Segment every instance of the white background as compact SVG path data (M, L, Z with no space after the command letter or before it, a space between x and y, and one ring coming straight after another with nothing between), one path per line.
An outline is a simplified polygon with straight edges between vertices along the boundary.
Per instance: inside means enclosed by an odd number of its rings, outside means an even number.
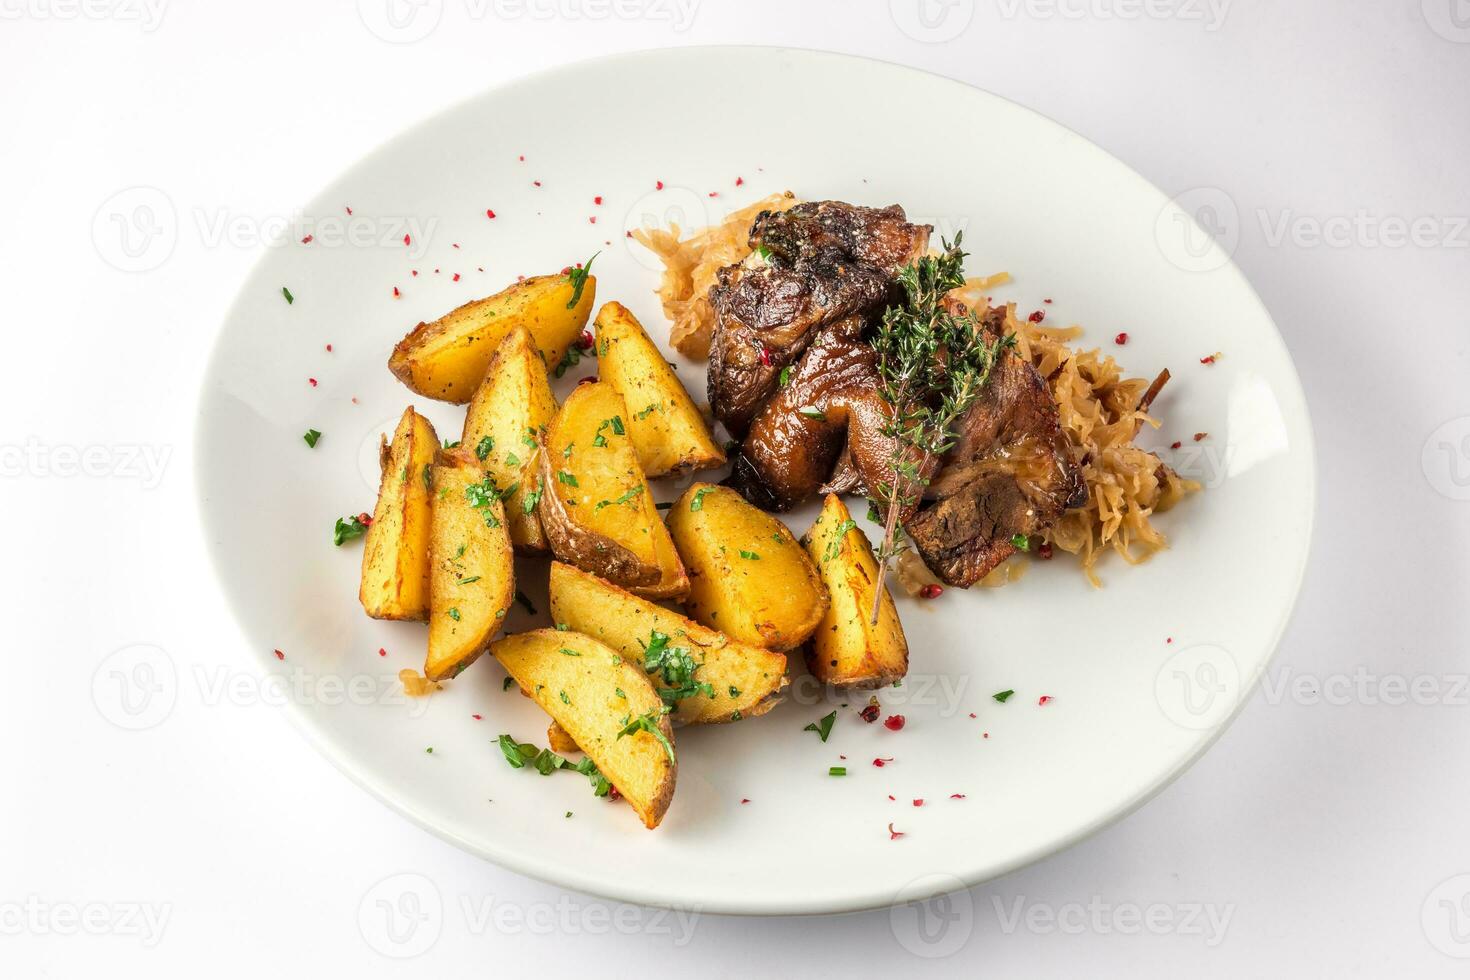
M913 0L624 0L631 17L565 0L494 5L430 0L421 15L439 24L416 43L389 43L372 32L386 1L224 3L0 0L0 282L4 282L0 542L8 690L0 720L0 976L38 976L661 976L692 972L714 976L1463 976L1470 953L1470 876L1470 730L1466 548L1470 541L1470 165L1470 5L1460 0L1151 0L932 0L926 27ZM822 47L920 66L1019 100L1093 139L1171 194L1196 193L1278 321L1304 381L1319 441L1321 496L1314 552L1296 615L1264 687L1213 751L1157 800L1086 844L925 911L934 944L920 939L915 909L810 919L677 918L568 893L473 859L399 818L340 775L271 706L207 698L190 679L196 666L252 670L201 550L194 520L191 438L201 370L226 307L260 249L212 240L198 222L285 214L390 134L474 92L535 70L615 51L706 42ZM184 678L171 714L143 732L117 728L93 702L93 675L111 654L134 643L165 649ZM141 185L160 189L184 218L170 257L143 273L119 271L105 205L119 191ZM402 874L421 875L443 901L421 958L400 962L380 954L358 919ZM788 847L819 831L822 814L792 812ZM1169 916L1162 930L1137 929L1130 913L1157 904ZM549 125L575 125L575 106L548 106ZM77 473L68 451L91 451L93 473ZM750 98L780 99L752 78ZM91 935L68 916L95 915Z

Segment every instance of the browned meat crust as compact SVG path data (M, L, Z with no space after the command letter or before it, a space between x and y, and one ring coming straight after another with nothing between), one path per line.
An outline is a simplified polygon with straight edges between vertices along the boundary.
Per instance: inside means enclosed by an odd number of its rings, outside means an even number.
M766 260L723 268L709 296L716 315L711 345L708 390L712 413L736 439L743 438L758 411L776 391L781 370L796 363L818 328L855 315L873 313L893 298L893 272L926 249L931 228L908 223L901 208L872 209L836 202L812 202L781 212L762 212L753 223L751 245L767 252Z

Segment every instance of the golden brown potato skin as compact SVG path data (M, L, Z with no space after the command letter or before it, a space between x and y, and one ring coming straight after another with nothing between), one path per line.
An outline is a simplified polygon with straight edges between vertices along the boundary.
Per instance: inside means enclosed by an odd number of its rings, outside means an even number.
M690 590L685 606L693 619L742 643L784 651L798 646L810 636L829 606L826 587L801 546L782 522L752 506L732 489L697 482L671 507L667 520L675 545L689 570Z
M722 465L727 461L700 412L669 363L631 312L619 303L610 301L601 307L595 321L595 340L600 380L612 385L623 397L631 414L626 422L644 474L650 478Z
M890 684L907 674L908 648L894 602L880 574L869 540L851 519L848 509L836 494L826 496L822 512L804 538L807 549L830 593L831 605L812 637L806 656L809 671L823 682L834 686L867 688ZM877 625L871 621L875 588L882 591Z
M540 464L544 488L538 509L541 522L555 557L603 577L638 594L655 598L676 598L688 592L688 578L668 532L661 519L626 429L627 408L618 392L606 383L590 383L577 386L553 421L545 440Z
M432 463L439 445L433 426L410 407L405 410L397 426L391 445L385 445L380 454L382 476L372 524L365 537L359 596L367 615L378 620L427 620L430 600L428 543L430 534L430 506L428 489L421 476Z
M473 485L484 486L485 474L474 457L461 451L445 451L432 469L430 557L431 606L425 676L436 681L457 675L483 653L501 627L515 594L512 549L503 508L497 499L477 508L466 492Z
M492 357L507 333L515 326L522 326L532 335L547 367L555 367L584 330L595 301L596 279L589 274L577 303L571 303L576 289L568 276L559 274L525 279L490 297L466 303L433 322L421 322L396 345L389 360L389 368L408 388L426 397L462 404L469 401L485 376Z
M475 455L501 488L517 487L504 501L510 537L518 552L542 553L550 549L534 505L535 493L542 484L538 461L539 436L558 411L534 337L520 324L511 329L496 351L483 381L468 405L460 448Z
M688 647L700 665L694 678L714 688L714 698L700 694L678 700L673 718L677 725L723 723L759 716L774 707L786 682L786 655L739 642L568 564L557 562L551 566L550 583L551 616L556 623L587 634L612 647L635 664L643 663L643 650L655 630L670 637L670 645ZM660 677L654 678L655 687L665 687Z
M657 727L672 746L673 732L661 699L643 672L597 640L573 631L542 629L505 637L491 646L491 652L526 693L543 708L629 802L650 830L659 825L672 800L678 769L661 742L645 730L619 738L624 719L652 713L658 717Z
M564 755L574 752L581 752L580 748L572 738L554 719L549 725L547 731L548 746L552 752Z

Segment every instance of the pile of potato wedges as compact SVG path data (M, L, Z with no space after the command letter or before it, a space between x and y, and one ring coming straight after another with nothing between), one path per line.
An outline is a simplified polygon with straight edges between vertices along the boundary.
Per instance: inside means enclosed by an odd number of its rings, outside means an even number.
M811 673L825 684L868 688L898 681L907 671L907 642L867 538L835 494L803 538L726 487L696 481L671 503L658 504L651 480L721 467L727 459L703 414L636 318L618 302L605 303L595 317L589 355L597 358L597 378L577 385L559 405L549 377L582 339L595 302L596 277L582 268L531 278L416 327L392 351L389 369L418 396L468 405L459 439L446 441L410 405L381 453L382 479L363 554L359 601L371 618L428 622L425 676L435 682L453 678L488 651L550 718L550 751L586 754L577 771L599 775L653 829L670 808L677 771L674 727L750 720L771 710L787 682L788 655L800 650ZM551 555L549 626L497 639L516 593L517 555ZM505 754L517 767L534 747L511 743Z

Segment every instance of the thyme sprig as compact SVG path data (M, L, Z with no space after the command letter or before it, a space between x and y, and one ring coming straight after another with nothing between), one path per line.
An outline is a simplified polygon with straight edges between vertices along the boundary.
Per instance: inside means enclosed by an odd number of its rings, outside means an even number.
M886 309L871 344L878 355L881 398L890 406L890 415L881 432L897 444L888 465L892 479L873 488L871 499L881 512L886 512L885 533L876 555L883 575L890 561L905 549L898 520L900 512L917 501L930 481L926 473L930 462L943 456L956 443L956 425L980 395L1001 355L1016 343L1012 335L988 342L973 312L956 315L943 304L946 294L964 284L962 234L957 234L953 244L945 240L941 255L921 257L901 270L897 279L905 294L903 304ZM877 623L881 590L875 592L871 621Z

